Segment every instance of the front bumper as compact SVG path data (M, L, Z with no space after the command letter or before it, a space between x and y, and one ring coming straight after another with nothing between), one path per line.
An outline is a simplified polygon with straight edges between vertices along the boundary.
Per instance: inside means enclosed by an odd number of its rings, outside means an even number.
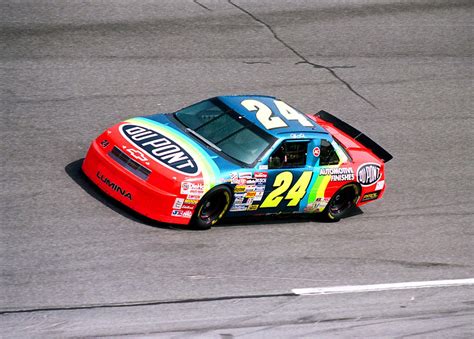
M103 147L99 144L98 139L92 142L82 166L83 171L89 179L99 187L103 192L139 213L151 219L166 223L181 224L185 225L189 223L190 219L172 215L174 204L178 195L163 190L140 178L126 169L112 158L109 153L113 146Z

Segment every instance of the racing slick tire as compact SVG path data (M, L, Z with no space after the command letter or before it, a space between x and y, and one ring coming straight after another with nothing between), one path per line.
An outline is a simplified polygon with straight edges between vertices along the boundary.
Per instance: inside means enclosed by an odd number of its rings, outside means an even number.
M230 207L232 199L232 191L226 186L219 186L212 189L202 198L197 206L196 211L191 221L193 228L201 230L207 230L217 223L226 213Z
M355 207L359 199L361 190L357 184L348 184L337 191L335 195L331 199L323 212L324 218L328 221L336 222L349 214L351 210Z

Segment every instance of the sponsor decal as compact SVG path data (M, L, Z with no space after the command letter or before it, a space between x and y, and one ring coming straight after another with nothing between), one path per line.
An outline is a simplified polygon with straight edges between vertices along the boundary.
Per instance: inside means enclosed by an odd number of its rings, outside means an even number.
M317 198L315 201L310 204L307 205L304 210L306 212L314 213L323 211L329 202L330 199L328 198Z
M198 204L199 200L189 199L185 199L184 203L187 204L194 205Z
M182 208L183 204L185 199L181 198L176 198L174 203L173 205L173 209L177 209L178 210Z
M369 186L375 183L380 179L381 175L380 171L380 167L378 164L372 163L368 163L360 166L357 172L357 181L363 186Z
M129 124L124 124L119 127L122 135L132 143L142 150L148 155L159 163L177 172L187 175L195 175L199 173L199 169L197 163L188 152L177 143L154 130L145 127Z
M144 162L148 160L143 153L143 152L140 151L135 149L130 148L126 150L128 151L126 152L130 153L131 156L138 160L140 160Z
M231 211L246 211L248 206L247 204L234 204L230 210Z
M182 217L184 212L185 211L179 210L173 210L171 214L173 216L178 217Z
M256 183L259 184L265 184L266 182L266 178L262 178L260 179L255 179Z
M239 173L239 178L242 179L251 179L252 177L252 173L250 172L243 172Z
M238 177L238 173L235 172L231 172L230 175L230 182L233 184L238 184L239 180Z
M245 185L247 183L247 179L241 179L235 178L230 180L231 184L241 185Z
M322 168L320 171L319 175L325 175L323 176L330 175L331 177L331 181L349 181L354 180L355 176L354 177L354 172L352 168Z
M197 190L191 190L188 195L192 195L200 197L198 198L200 199L203 195L204 194L203 191Z
M239 193L247 191L246 190L246 186L244 185L237 185L236 187L235 185L234 191L235 193Z
M256 180L254 179L243 179L246 180L246 185L254 185L256 184Z
M320 155L320 148L318 147L314 147L313 149L313 153L314 157L319 157Z
M245 186L245 190L246 192L255 191L256 187L255 185L250 185L252 186Z
M108 140L104 139L100 144L103 148L105 148L110 144Z
M254 191L250 192L247 192L247 195L246 193L245 198L254 198L256 196L256 192Z
M381 190L384 188L385 184L385 180L381 180L377 182L375 189L376 191Z
M257 204L253 204L249 206L248 209L250 211L254 211L258 209L259 205Z
M261 170L268 170L268 165L259 165L258 169L259 168Z
M241 198L235 198L234 203L235 204L243 204L244 197L239 197Z
M191 218L193 213L191 211L187 210L183 212L182 217L187 218Z
M204 193L204 184L200 183L184 182L181 183L181 188L180 193L183 194L200 194Z
M265 188L265 186L259 185L255 187L255 191L260 192L264 192Z
M294 138L305 138L305 134L303 133L293 133L289 135L291 136L289 137Z
M242 198L244 197L246 193L244 192L240 193L238 193L234 194L234 197L237 198Z
M99 171L96 174L97 178L114 191L117 192L124 197L130 200L132 200L132 194L117 184L113 182L103 174Z
M254 177L258 179L261 178L259 179L263 178L267 178L268 177L268 173L266 172L255 172Z
M182 182L181 184L181 188L180 193L183 194L188 194L188 193L191 188L191 183L187 182Z
M253 197L253 201L261 201L263 197L264 193L265 192L256 192L256 194L254 198Z
M187 197L188 200L199 200L201 197L201 195L198 195L188 194Z
M361 200L363 202L364 202L377 199L379 197L380 191L376 191L378 192L373 192L364 194L364 195Z
M186 210L194 210L195 206L196 205L191 205L183 204L181 207L181 209Z

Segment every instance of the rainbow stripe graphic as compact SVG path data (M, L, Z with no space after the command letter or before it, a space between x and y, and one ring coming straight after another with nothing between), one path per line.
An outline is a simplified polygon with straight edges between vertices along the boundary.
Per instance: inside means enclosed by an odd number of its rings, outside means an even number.
M301 206L309 206L315 202L319 198L325 198L325 193L328 185L331 179L331 177L327 175L318 175L313 177L312 181L310 184L311 190L307 197L306 201L302 201ZM347 155L341 150L339 145L333 141L331 143L333 146L340 161L338 165L326 166L329 168L338 168L344 163L348 161Z
M125 122L144 127L153 130L174 141L191 155L200 168L205 191L209 190L217 184L220 172L217 166L205 149L193 140L184 135L179 131L171 127L146 118L139 117L126 120Z

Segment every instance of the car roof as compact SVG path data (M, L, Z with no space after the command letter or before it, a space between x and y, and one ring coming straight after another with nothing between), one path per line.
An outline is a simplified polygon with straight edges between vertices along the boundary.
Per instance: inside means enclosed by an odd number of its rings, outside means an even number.
M313 134L323 134L320 136L326 136L329 134L326 130L304 114L287 103L286 104L305 116L307 120L311 122L312 126L305 126L295 120L288 120L282 115L275 104L275 101L283 101L271 96L257 95L237 95L233 96L219 96L217 99L250 122L274 137L279 138L312 138L316 136ZM256 117L256 111L248 111L241 103L245 100L255 100L261 102L272 110L272 117L278 117L284 121L287 126L278 128L270 129L266 128Z

